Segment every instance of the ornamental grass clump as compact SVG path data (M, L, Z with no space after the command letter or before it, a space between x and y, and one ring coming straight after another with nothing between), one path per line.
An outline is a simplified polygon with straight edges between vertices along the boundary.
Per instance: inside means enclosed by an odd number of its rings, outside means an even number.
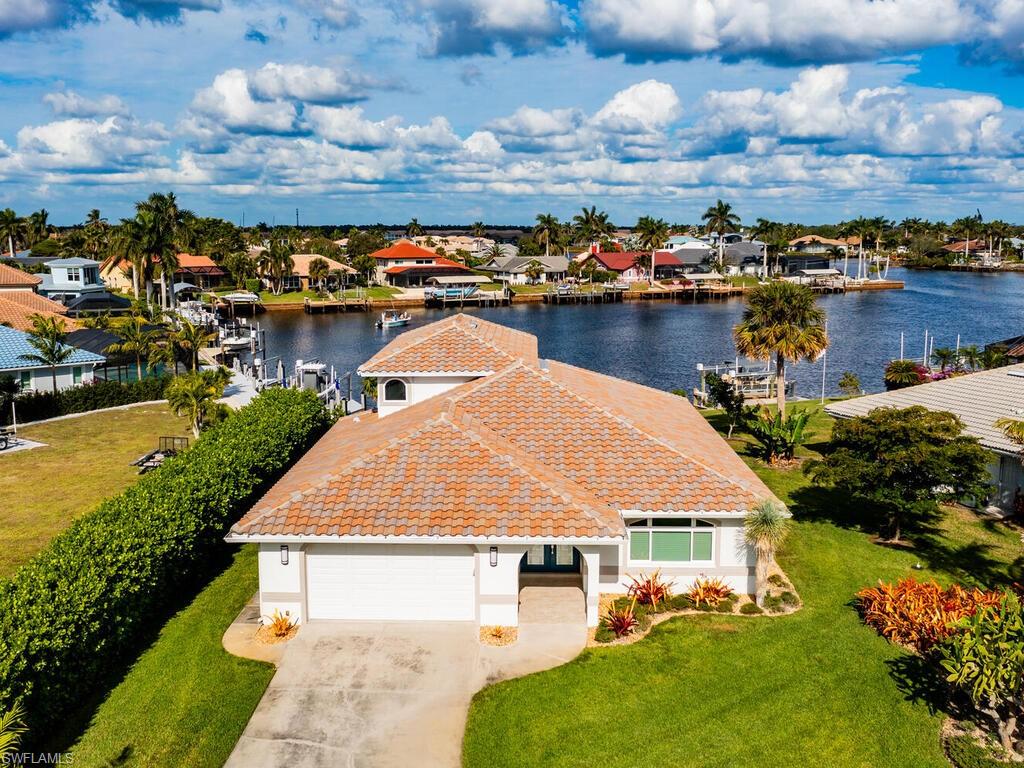
M734 591L719 578L710 579L703 577L698 577L688 592L687 595L693 603L694 607L700 609L704 606L713 609L718 607L720 603L731 598Z
M866 588L857 593L857 602L864 622L892 642L912 648L921 653L928 653L942 641L953 634L957 622L975 613L979 608L999 604L1001 593L954 585L944 589L934 582L919 582L911 578L906 578L894 584L879 583L877 587Z
M273 388L204 433L192 446L77 520L9 580L0 584L0 713L21 703L33 743L77 711L86 693L101 693L136 654L179 603L197 592L227 551L222 538L231 524L323 433L329 421L324 407L311 392Z
M639 623L634 611L634 606L632 605L622 608L612 606L607 613L602 621L603 625L612 631L616 638L620 638L632 633L638 627Z

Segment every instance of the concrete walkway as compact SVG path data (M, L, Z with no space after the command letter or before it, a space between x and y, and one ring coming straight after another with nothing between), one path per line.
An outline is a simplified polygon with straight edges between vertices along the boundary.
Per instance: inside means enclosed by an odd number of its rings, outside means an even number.
M557 666L575 657L586 644L584 593L575 587L526 587L521 594L521 619L518 642L506 647L481 646L474 623L316 622L304 626L287 646L277 672L225 766L232 768L287 765L291 768L354 766L370 768L456 768L461 763L461 746L469 703L474 693L487 684Z

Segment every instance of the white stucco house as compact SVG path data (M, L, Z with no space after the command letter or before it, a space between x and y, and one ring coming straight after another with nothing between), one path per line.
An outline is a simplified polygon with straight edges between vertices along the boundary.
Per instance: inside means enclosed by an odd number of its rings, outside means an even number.
M537 356L537 337L461 313L400 335L359 368L360 376L377 378L379 411L342 418L228 533L228 542L258 544L261 613L287 612L298 622L332 619L468 621L488 625L517 625L520 587L574 579L585 595L587 623L597 625L599 594L625 592L631 576L658 570L682 590L700 575L720 577L741 593L753 593L755 554L744 542L742 517L761 500L774 498L766 487L685 398Z

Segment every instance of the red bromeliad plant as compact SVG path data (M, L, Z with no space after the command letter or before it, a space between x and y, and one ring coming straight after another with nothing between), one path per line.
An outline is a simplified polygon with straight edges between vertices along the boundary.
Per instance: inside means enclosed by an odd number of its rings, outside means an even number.
M720 579L710 579L703 577L698 577L686 595L692 600L695 607L700 607L703 603L713 608L718 606L722 601L727 599L733 594L733 590Z
M635 604L635 600L629 607L623 608L618 608L612 607L603 619L603 623L614 633L616 637L622 637L633 632L639 623L634 613L633 606Z
M956 622L973 614L981 606L998 604L1002 593L954 585L944 589L934 582L919 582L911 578L906 578L894 584L879 583L877 587L866 588L857 593L857 600L864 622L892 642L911 647L925 654L954 632Z
M646 576L642 574L639 578L630 576L632 582L628 588L627 594L641 604L651 606L652 609L657 610L659 605L668 601L671 597L670 585L662 580L660 576L660 571L655 571L654 573Z

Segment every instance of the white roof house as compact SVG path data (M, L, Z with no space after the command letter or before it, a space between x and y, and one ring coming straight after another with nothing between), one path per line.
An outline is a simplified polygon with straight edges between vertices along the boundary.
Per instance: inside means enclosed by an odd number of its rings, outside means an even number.
M1018 364L833 403L825 407L826 412L837 418L851 418L864 415L877 408L903 408L921 406L933 411L946 411L958 416L965 425L965 433L977 438L982 446L996 453L999 459L991 468L998 495L992 502L1003 509L1011 508L1017 493L1024 493L1024 470L1022 466L1022 448L1007 438L995 424L1001 418L1024 419L1024 364Z

